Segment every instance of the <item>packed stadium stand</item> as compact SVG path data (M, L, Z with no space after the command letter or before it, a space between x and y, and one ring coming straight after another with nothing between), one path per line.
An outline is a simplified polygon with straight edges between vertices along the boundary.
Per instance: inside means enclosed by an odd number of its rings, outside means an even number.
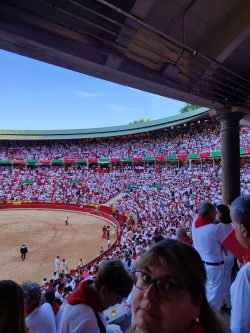
M88 203L103 204L122 192L122 197L112 205L117 209L128 212L135 220L147 226L143 233L151 226L162 227L183 225L188 226L192 220L193 213L197 208L200 201L207 200L216 203L221 202L220 177L221 173L220 164L220 144L219 125L217 121L209 118L193 122L135 136L115 137L100 139L52 141L0 141L0 179L1 183L0 196L1 203L13 200L46 201L83 204ZM243 194L249 192L249 159L247 154L250 143L250 135L249 126L245 125L240 128L241 146L243 150L241 177Z
M65 299L81 278L92 277L101 261L106 258L121 258L128 271L132 269L137 258L152 242L158 234L168 238L175 238L176 229L184 226L191 236L191 224L200 202L205 200L218 205L221 201L221 173L219 124L215 120L203 119L195 122L148 133L130 136L93 139L54 141L0 141L0 202L4 204L14 201L74 204L81 207L93 204L103 204L120 194L111 206L115 218L120 225L122 232L117 242L98 257L89 263L70 268L71 278L67 275L55 276L54 280L46 280L42 285L43 290L53 286L58 297ZM241 153L241 194L250 193L250 161L249 157L250 133L248 124L240 127Z

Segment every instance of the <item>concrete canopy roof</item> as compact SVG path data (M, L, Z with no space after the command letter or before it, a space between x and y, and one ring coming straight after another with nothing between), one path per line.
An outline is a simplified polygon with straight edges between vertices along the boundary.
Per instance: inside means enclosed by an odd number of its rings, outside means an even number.
M177 0L173 1L157 0L0 0L0 48L83 73L146 91L211 108L217 108L234 105L250 108L250 0Z

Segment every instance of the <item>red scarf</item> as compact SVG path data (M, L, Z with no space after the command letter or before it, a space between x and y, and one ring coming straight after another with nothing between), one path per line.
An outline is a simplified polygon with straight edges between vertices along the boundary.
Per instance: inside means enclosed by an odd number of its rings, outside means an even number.
M80 304L84 304L89 306L94 310L97 321L97 323L101 333L106 333L106 330L104 325L99 316L98 312L100 312L104 310L104 308L101 303L95 291L91 286L92 284L93 286L94 281L90 280L86 280L80 283L79 283L74 292L69 296L67 300L68 304L73 305Z
M248 248L246 252L247 252L246 255L245 259L245 263L250 262L250 248Z
M191 239L188 235L186 237L185 235L182 239L182 242L187 243L185 244L192 245L193 244L192 237Z
M205 217L204 217L201 215L200 214L195 222L195 227L198 228L212 223L213 222L212 219Z
M54 313L55 316L58 312L60 308L60 305L54 301L55 302L50 303L51 306Z

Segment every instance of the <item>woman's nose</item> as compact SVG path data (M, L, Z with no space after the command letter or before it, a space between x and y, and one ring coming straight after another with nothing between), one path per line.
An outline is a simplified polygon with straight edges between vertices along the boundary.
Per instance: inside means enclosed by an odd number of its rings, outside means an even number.
M157 300L158 298L158 296L157 287L155 283L151 283L147 289L143 291L145 292L144 293L143 297L151 300Z

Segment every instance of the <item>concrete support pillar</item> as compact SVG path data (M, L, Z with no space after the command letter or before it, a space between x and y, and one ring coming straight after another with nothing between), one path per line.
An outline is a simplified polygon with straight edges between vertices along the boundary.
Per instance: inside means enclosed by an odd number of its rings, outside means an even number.
M223 203L227 205L231 203L234 199L240 195L240 148L239 127L239 123L240 119L244 116L244 113L235 110L229 109L231 110L226 110L217 114L217 118L220 122L221 130L220 128L222 155L222 193Z

